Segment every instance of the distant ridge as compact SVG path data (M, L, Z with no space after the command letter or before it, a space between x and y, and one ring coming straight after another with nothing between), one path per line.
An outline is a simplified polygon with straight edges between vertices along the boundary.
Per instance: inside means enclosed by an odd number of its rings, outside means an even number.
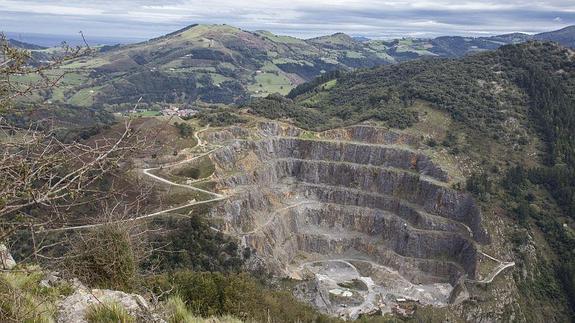
M23 49L32 50L40 50L47 49L47 47L42 46L34 44L24 42L13 39L9 39L8 42L11 46Z
M371 40L370 38L362 36L353 36L352 38L357 41L362 42L366 42Z
M575 25L573 25L554 31L541 33L534 35L534 39L541 40L545 40L557 42L565 46L575 48Z
M168 103L242 104L254 97L266 96L275 93L285 94L298 85L334 71L347 71L403 62L426 57L461 57L469 54L496 49L504 45L520 43L535 39L555 41L567 46L575 44L575 27L568 27L555 32L532 35L517 33L487 37L444 36L433 39L404 38L392 40L367 40L340 33L307 39L303 39L261 31L247 31L225 24L211 25L193 24L167 34L143 42L124 45L99 47L99 51L88 57L72 61L73 70L78 76L79 84L68 84L64 91L67 95L50 98L52 102L58 101L72 105L87 106L109 104L119 108L137 101L145 93L141 103L152 105ZM36 54L47 54L39 49Z

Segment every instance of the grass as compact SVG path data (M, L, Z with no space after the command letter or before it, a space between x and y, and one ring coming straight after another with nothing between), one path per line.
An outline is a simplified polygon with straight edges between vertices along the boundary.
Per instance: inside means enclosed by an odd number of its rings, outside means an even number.
M258 32L258 34L263 36L268 39L276 43L291 44L297 44L308 45L303 40L293 37L290 36L276 35L270 32L266 31L260 31L262 32Z
M65 101L65 96L64 91L62 88L58 87L59 88L54 88L52 91L52 95L51 99L52 101L63 102Z
M183 39L187 39L187 40L195 38L199 38L204 37L205 34L211 32L217 32L225 34L236 34L241 33L241 30L231 26L227 25L217 25L197 25L192 28L185 31L181 34Z
M334 79L327 82L322 85L322 90L326 90L326 91L331 89L335 86L337 85L337 79Z
M181 187L174 187L170 185L163 183L158 183L156 186L160 191L163 197L163 202L169 205L173 205L173 206L186 204L193 200L199 201L204 200L210 199L212 197L202 192L193 191L189 189ZM199 185L193 185L197 187Z
M173 296L168 299L165 306L166 308L166 316L168 323L241 323L242 321L233 317L229 316L217 317L203 318L195 316L187 309L185 303L180 296Z
M16 83L25 84L32 84L41 81L41 77L37 74L31 73L27 73L29 74L24 74L11 76L11 80Z
M317 93L302 101L301 100L302 104L308 104L312 106L316 105L328 98L328 93L327 91L323 91L318 93Z
M0 321L5 322L35 322L44 323L55 322L55 318L57 311L56 301L62 296L66 296L72 293L72 289L69 284L62 283L54 287L43 287L39 285L45 274L35 267L31 267L21 271L16 271L0 273Z
M96 87L92 88L88 88L82 89L74 94L68 101L69 104L80 106L89 106L93 103L94 99L94 98L99 92L100 88L99 87Z
M99 303L90 306L87 310L85 315L85 319L90 323L135 323L136 321L134 317L130 315L126 309L121 305L117 303Z
M161 112L157 111L149 110L145 110L147 111L143 111L132 114L132 115L140 117L148 117L161 116Z
M278 73L269 73L266 72L258 74L254 77L254 84L248 86L249 91L253 93L258 92L257 95L265 95L273 93L279 93L285 95L290 91L293 86L288 78Z
M363 54L359 52L353 51L345 51L345 54L347 58L358 59L364 58Z
M281 57L283 58L274 58L272 62L277 65L280 64L297 64L301 66L307 65L308 66L314 66L314 64L308 61L302 60L297 60L289 58Z
M175 68L175 71L170 71L173 73L216 73L216 71L215 67L211 66L188 66L184 67L181 67ZM165 66L161 67L164 69L168 69L169 68L164 68Z
M307 131L303 131L299 136L299 138L304 139L317 139L318 137L316 133L315 132Z
M377 56L380 58L384 59L390 62L394 62L397 60L390 55L386 53L382 52L377 52L376 55Z
M88 77L85 75L79 73L71 72L67 72L64 76L62 80L62 85L66 85L75 86L80 85L88 81Z
M181 167L173 171L173 174L177 176L189 178L194 179L200 179L208 177L215 171L215 167L211 161L209 157L205 156L195 161L191 164L184 167Z
M412 126L402 131L415 136L423 135L434 139L439 142L445 138L447 131L452 123L452 120L448 113L432 108L429 103L421 101L416 101L414 105L410 106L409 109L418 113L419 117L419 121Z
M63 65L61 68L65 69L88 68L93 68L101 66L109 63L109 61L103 58L95 57L84 57L86 58L81 58L71 61L68 63Z
M209 76L211 77L213 84L218 85L226 81L231 80L232 80L231 78L224 76L220 74L214 73L210 73Z

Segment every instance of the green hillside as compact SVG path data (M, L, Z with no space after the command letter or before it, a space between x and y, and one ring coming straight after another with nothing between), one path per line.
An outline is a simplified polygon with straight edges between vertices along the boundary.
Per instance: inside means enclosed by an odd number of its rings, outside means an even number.
M86 80L73 84L65 84L63 96L57 96L52 93L44 94L43 99L83 106L98 105L119 105L136 102L142 95L144 103L168 102L189 103L199 101L207 103L222 103L226 104L244 102L252 95L263 96L276 92L285 94L294 87L326 71L374 66L391 62L390 58L379 56L353 40L336 48L325 48L312 42L285 36L278 36L265 31L249 32L226 25L193 25L173 33L138 44L114 47L105 47L92 55L74 60L61 67L62 71ZM335 39L340 36L335 35L324 38Z
M574 38L570 29L532 36L524 34L513 34L478 38L449 36L430 39L365 40L361 41L341 33L304 40L263 31L250 32L226 25L192 25L174 32L145 42L128 45L106 46L95 48L93 53L68 62L52 73L55 79L65 72L65 79L57 91L40 91L28 100L34 102L40 101L84 107L104 107L112 111L122 111L130 108L142 97L141 104L157 110L167 103L184 103L229 104L246 102L252 97L261 97L274 93L287 94L291 89L324 73L336 70L348 71L423 58L442 57L460 57L470 53L496 49L501 45L523 42L533 38L544 39L549 38L570 45ZM28 46L35 62L49 61L50 53L58 53L58 49L47 49Z

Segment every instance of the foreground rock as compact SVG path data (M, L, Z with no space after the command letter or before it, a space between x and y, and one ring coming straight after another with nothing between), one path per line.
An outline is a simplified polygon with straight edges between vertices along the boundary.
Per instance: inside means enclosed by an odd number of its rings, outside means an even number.
M124 292L104 289L89 289L81 284L76 283L76 291L71 295L65 298L59 305L58 323L78 323L87 322L85 318L86 312L90 306L102 303L116 303L124 307L130 315L134 317L139 322L147 322L160 323L165 321L151 311L150 305L141 295L135 294L129 294Z

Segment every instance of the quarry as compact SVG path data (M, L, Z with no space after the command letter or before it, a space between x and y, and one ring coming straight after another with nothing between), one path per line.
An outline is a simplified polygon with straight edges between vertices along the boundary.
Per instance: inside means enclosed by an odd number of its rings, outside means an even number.
M353 320L364 314L409 312L409 303L438 306L460 302L469 296L465 285L469 283L482 283L511 265L484 254L480 246L489 243L490 237L482 226L481 211L471 195L451 188L449 174L418 148L421 144L418 138L384 128L360 125L317 133L307 132L295 127L275 122L260 122L253 128L233 127L205 131L200 136L207 145L219 145L209 156L216 169L210 177L216 192L227 197L210 208L209 215L217 223L213 229L238 237L243 247L252 250L252 263L258 263L275 276L292 278L300 281L295 288L296 296L326 313ZM486 278L479 273L478 262L488 257L499 263Z

